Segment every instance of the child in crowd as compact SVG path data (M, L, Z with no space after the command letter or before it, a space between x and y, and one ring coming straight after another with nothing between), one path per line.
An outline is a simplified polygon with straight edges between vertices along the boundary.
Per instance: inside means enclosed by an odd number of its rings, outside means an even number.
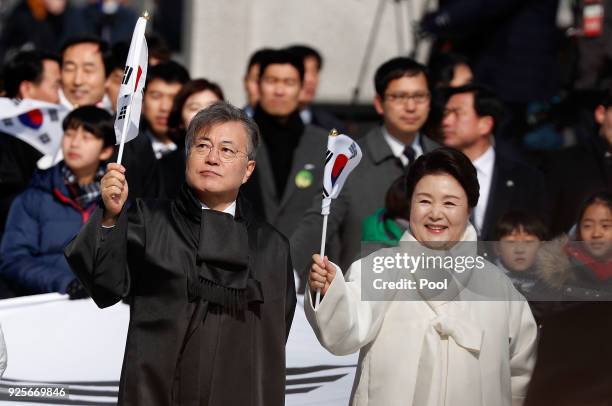
M69 267L63 254L64 247L79 231L96 207L100 192L99 182L105 171L105 161L111 157L115 140L112 116L107 112L91 105L72 110L63 121L64 135L62 145L64 160L51 168L36 172L29 187L13 201L0 248L0 272L12 286L18 294L34 294L50 292L70 293L73 297L85 292Z
M559 290L566 301L591 301L612 300L612 192L604 191L595 194L586 200L579 212L578 220L570 235L561 237L546 245L539 256L538 269L542 279L551 287Z
M370 243L379 243L385 246L393 246L397 245L403 234L407 229L409 225L409 201L406 189L406 176L401 176L394 181L389 188L385 196L385 207L379 209L371 215L365 218L362 224L362 241Z
M540 219L530 213L516 210L507 212L499 220L496 226L496 234L495 253L497 257L497 264L512 281L515 286L527 299L531 299L538 285L538 279L535 269L536 257L541 244L546 238L547 232L546 227Z

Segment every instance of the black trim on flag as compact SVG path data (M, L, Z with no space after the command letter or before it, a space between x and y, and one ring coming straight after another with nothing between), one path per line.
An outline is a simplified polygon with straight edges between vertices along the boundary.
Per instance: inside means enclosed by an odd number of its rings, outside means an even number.
M131 67L126 65L124 71L124 75L121 84L123 85L127 85L129 81L131 75L133 71L133 68Z

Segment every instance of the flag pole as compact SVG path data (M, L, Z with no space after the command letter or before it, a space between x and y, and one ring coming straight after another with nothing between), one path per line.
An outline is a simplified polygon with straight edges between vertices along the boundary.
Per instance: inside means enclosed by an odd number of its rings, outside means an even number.
M123 125L122 130L120 145L118 155L117 163L121 164L124 148L126 132L127 132L127 126L129 125L131 113L131 100L130 103L127 105L126 114ZM136 44L134 55L137 57L140 53L142 46L142 38L138 38ZM150 15L146 9L142 16L148 22Z
M326 237L328 218L328 214L324 214L326 215L323 215L323 222L322 237L320 253L321 258L324 260L325 252L326 241ZM320 302L321 290L322 289L318 288L316 293L315 304L314 306L316 310L316 308Z
M326 209L323 209L323 225L321 241L320 256L323 261L324 259L326 242L326 238L328 218L329 213L331 204L331 197L323 197L323 207ZM317 289L314 307L316 308L320 302L321 294L321 289ZM338 135L338 132L335 128L330 131L329 136L334 137Z

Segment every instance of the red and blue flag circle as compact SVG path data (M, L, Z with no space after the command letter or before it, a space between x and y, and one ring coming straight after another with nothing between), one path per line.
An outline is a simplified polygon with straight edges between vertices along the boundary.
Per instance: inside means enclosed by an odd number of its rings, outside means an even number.
M332 188L334 186L338 178L342 172L346 165L349 160L347 156L343 154L339 154L336 158L333 165L331 173Z
M34 129L38 129L42 126L43 122L43 112L39 109L35 109L28 112L22 114L18 116L18 120L25 126Z

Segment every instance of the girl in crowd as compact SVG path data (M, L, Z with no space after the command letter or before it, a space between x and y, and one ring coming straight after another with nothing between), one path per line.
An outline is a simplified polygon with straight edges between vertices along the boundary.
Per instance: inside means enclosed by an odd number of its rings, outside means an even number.
M340 269L326 258L314 255L309 280L311 294L307 294L304 305L307 317L321 344L332 353L339 355L360 351L359 362L351 397L352 405L409 405L422 406L447 404L473 406L521 404L524 399L535 361L537 328L527 303L505 275L492 264L484 261L463 272L456 267L446 271L448 288L423 289L420 282L433 276L440 277L442 273L420 267L400 274L403 279L417 282L404 288L403 293L387 292L385 300L367 301L373 286L368 283L376 269L367 265L380 256L393 257L402 252L395 248L386 248L353 263L345 277ZM410 203L409 227L400 241L412 255L432 254L472 256L478 264L475 229L469 223L469 216L479 200L479 187L475 168L464 154L449 148L441 148L417 158L407 176L407 193ZM314 308L314 292L320 288L323 297L319 305Z
M205 79L195 79L186 83L175 97L172 109L168 119L169 133L172 140L178 147L176 150L164 156L160 161L162 173L162 180L166 197L171 199L177 196L181 186L185 178L185 139L186 129L194 116L201 110L209 106L214 102L224 100L224 96L220 86Z
M612 348L610 341L612 328L612 192L603 191L593 195L585 201L580 210L576 225L570 234L541 245L536 262L538 274L545 285L540 291L546 291L553 301L546 303L546 312L542 319L542 332L538 352L538 360L528 398L530 405L552 404L564 406L577 405L598 405L608 404L612 398Z

